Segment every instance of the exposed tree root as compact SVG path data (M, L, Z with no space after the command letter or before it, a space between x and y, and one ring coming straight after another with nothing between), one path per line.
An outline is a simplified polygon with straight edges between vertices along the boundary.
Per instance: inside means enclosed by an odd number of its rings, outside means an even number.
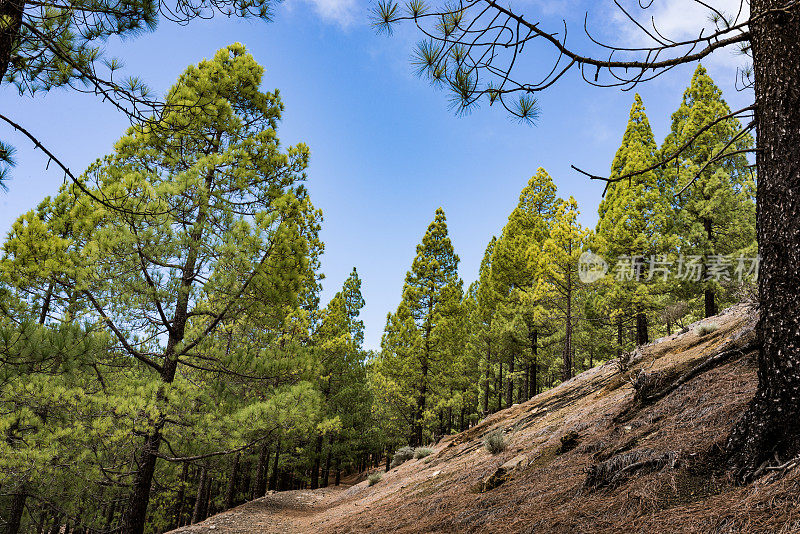
M591 466L587 470L587 476L584 484L584 488L598 489L604 487L614 487L625 480L635 472L647 469L649 470L660 469L666 466L674 469L678 462L678 453L672 451L661 454L657 454L649 449L633 451L615 456L608 460Z

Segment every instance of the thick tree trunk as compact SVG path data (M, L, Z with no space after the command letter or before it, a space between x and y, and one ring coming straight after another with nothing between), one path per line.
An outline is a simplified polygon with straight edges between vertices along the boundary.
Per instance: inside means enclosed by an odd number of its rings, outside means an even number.
M760 343L758 358L758 388L755 396L731 433L727 445L731 466L746 478L752 475L762 463L776 456L779 462L800 453L800 312L800 161L800 45L800 14L796 9L789 13L776 11L785 4L785 0L751 0L751 18L771 10L777 10L750 23L756 100L758 189L757 194L757 231L761 261L758 279L760 312L757 330Z

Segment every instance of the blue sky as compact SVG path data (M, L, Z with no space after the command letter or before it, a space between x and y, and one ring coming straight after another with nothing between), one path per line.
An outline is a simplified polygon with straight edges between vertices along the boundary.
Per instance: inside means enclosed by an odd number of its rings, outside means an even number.
M180 27L164 22L157 31L132 40L108 43L108 53L123 59L128 73L138 75L162 95L186 66L233 42L242 42L266 69L263 89L279 88L286 107L279 134L284 144L306 141L312 152L308 183L314 204L324 211L322 238L326 246L322 264L325 275L323 303L331 297L355 265L363 281L367 348L378 348L386 314L399 303L404 276L414 256L415 248L439 205L444 208L455 249L461 259L460 272L466 284L475 279L483 251L491 236L499 233L528 178L542 165L553 175L562 196L574 196L580 205L582 224L594 227L602 185L590 182L570 169L570 163L600 174L606 173L623 134L633 94L613 89L595 89L571 74L539 97L542 114L535 127L517 124L496 108L482 108L463 118L448 110L448 97L414 76L409 58L416 34L402 29L392 37L376 34L368 23L369 4L358 0L288 0L277 8L274 23L217 18ZM108 153L127 125L125 118L94 96L58 91L33 98L21 98L8 88L0 91L1 108L45 142L77 175L94 159ZM5 235L14 219L57 190L63 177L19 135L0 126L0 138L17 146L17 162L7 193L0 193L0 232ZM686 66L639 88L658 142L662 141L694 66ZM748 104L753 96L734 90L735 68L744 61L724 53L705 64L734 109ZM561 16L581 15L571 31L578 32L583 19L578 2L522 0L521 9L544 13L544 21L558 29ZM680 6L682 0L668 0L658 7L664 26L675 35L685 34L706 20ZM635 41L604 1L591 3L601 34Z

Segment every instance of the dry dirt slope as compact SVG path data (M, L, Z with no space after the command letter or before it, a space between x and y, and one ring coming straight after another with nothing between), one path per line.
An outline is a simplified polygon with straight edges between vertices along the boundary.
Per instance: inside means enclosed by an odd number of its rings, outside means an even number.
M441 440L428 460L412 460L385 474L382 481L371 488L365 481L346 489L286 492L269 495L179 532L327 532L331 533L394 532L592 532L800 532L800 468L770 472L753 485L736 487L716 468L715 453L756 387L751 310L739 305L703 323L717 323L717 331L699 337L694 324L687 333L670 336L643 348L625 373L614 362L597 367L529 401L494 414L468 431ZM495 457L482 448L482 437L499 428L505 432L510 446ZM482 492L481 484L507 462L516 466L498 487ZM649 397L644 402L636 398L632 380L643 371L647 387L639 392Z

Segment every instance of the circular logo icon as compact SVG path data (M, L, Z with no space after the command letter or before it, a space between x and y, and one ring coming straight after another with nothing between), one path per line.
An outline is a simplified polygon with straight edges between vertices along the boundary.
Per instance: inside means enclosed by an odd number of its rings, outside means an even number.
M578 271L579 279L584 283L592 283L604 277L608 271L608 264L602 257L589 251L585 251L580 255L578 262Z

